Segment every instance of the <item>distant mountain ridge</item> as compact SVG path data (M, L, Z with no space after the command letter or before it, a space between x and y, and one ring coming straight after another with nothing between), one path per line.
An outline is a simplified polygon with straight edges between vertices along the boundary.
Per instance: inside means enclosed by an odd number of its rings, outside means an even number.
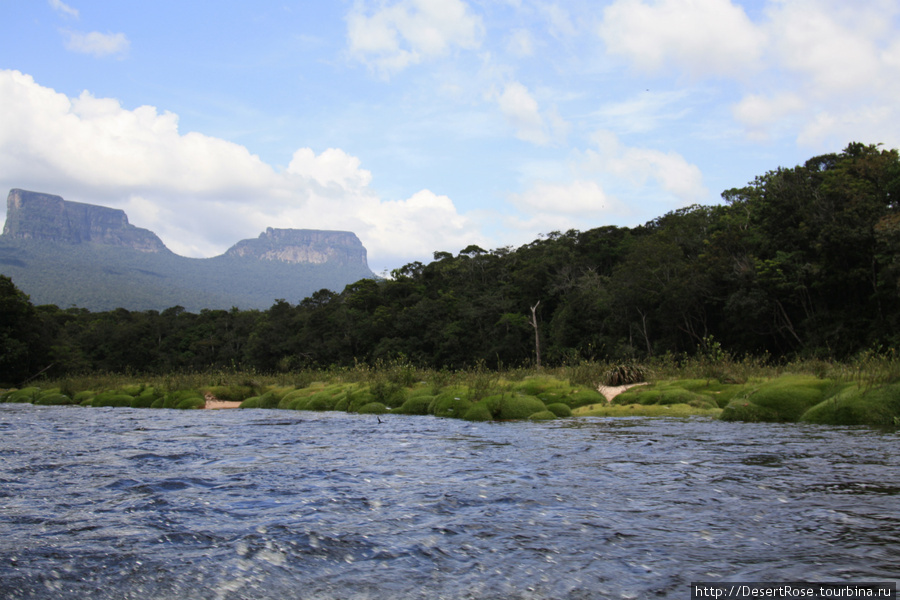
M63 308L74 306L96 311L123 307L130 310L161 310L177 305L195 313L204 309L268 309L278 298L296 302L323 288L338 291L357 280L375 277L367 265L367 250L353 232L269 228L257 238L239 241L222 255L207 259L184 258L170 251L155 233L130 224L124 210L68 201L56 195L13 189L7 198L7 217L0 240L0 274L6 275L37 304L55 304Z

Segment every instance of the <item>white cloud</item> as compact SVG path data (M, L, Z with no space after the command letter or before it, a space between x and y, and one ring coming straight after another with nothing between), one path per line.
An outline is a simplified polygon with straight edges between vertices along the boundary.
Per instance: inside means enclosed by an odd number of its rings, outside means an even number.
M676 199L680 205L687 205L704 201L708 196L708 191L703 184L703 178L700 169L676 152L662 152L654 149L624 146L614 133L607 131L598 131L593 137L598 149L586 151L586 160L582 167L587 170L613 175L618 179L629 181L636 188L643 188L652 183Z
M64 16L68 17L72 17L77 19L79 16L79 11L71 7L64 3L60 0L48 0L48 4L56 11Z
M569 126L555 110L549 111L542 115L538 104L529 91L524 85L515 81L506 84L502 92L493 95L501 111L516 131L516 135L519 139L539 145L545 145L565 138Z
M598 30L610 53L624 57L644 71L657 72L669 66L675 66L695 77L711 75L732 76L757 68L766 42L765 36L750 20L741 8L726 0L618 0L604 9L603 20Z
M522 58L534 55L534 42L531 33L525 29L518 29L510 33L507 42L507 52L516 57Z
M96 57L115 56L123 57L129 51L130 43L124 33L108 33L92 32L86 33L74 31L65 31L64 33L67 37L65 44L66 48L70 51L92 55Z
M868 11L865 4L839 7L818 1L799 0L779 5L769 12L770 20L768 25L780 65L805 77L818 94L831 94L864 89L879 76L879 53L875 40L885 34L883 23L889 21L889 15L881 13L877 21L866 18Z
M596 181L584 180L578 180L567 183L538 182L525 192L511 196L510 200L513 205L524 211L541 215L564 215L580 219L587 217L594 218L602 214L620 214L624 212L623 207L617 199L609 197Z
M900 13L900 5L890 0L871 0L850 4L832 0L772 1L765 12L767 20L758 25L770 41L766 75L769 89L765 91L750 91L733 108L733 114L751 140L769 140L793 135L799 145L820 150L840 148L850 141L896 145L900 142L900 111L895 100L900 93L900 47L891 24Z
M278 171L238 144L192 132L178 132L178 116L146 105L129 111L113 99L96 98L86 92L73 99L36 83L29 75L0 70L0 101L6 117L0 121L0 186L58 194L67 199L122 208L128 211L132 224L154 230L174 252L188 256L217 255L241 239L255 237L267 227L353 230L368 248L372 269L428 258L436 247L462 248L471 243L487 244L472 219L458 213L451 199L424 189L407 199L384 201L370 188L371 174L360 167L359 159L335 148L317 154L307 147L296 151L287 169Z
M350 56L369 65L386 77L413 65L448 53L451 48L476 49L480 44L484 29L480 17L471 14L468 5L460 0L401 0L389 6L382 5L374 11L367 10L365 3L358 1L347 16L347 32Z

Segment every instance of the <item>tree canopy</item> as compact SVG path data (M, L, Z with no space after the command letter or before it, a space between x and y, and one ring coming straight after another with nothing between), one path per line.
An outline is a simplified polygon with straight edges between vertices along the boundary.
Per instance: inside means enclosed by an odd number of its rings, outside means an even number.
M0 380L15 381L50 364L57 374L88 369L150 371L241 367L269 371L403 358L417 365L440 368L529 364L535 360L534 306L544 364L581 359L621 359L695 351L714 340L733 354L846 357L872 347L897 347L900 330L900 164L897 151L854 143L840 153L817 156L794 168L780 168L760 176L746 186L724 191L722 205L684 207L635 228L607 226L587 231L552 232L522 247L489 250L471 244L457 254L439 250L430 264L415 262L394 270L389 280L359 280L338 293L322 290L302 299L280 300L265 311L205 310L196 315L175 307L160 312L119 310L93 313L78 308L34 307L5 277L0 282L3 350Z

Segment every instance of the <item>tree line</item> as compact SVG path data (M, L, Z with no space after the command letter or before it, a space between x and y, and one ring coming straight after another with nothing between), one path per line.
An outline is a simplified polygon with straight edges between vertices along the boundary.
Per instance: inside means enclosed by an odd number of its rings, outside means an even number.
M270 372L402 358L417 366L454 369L480 364L491 367L533 364L539 356L547 365L580 360L626 360L723 348L734 355L846 358L866 349L897 347L900 336L900 163L897 151L854 142L841 152L814 157L802 165L770 171L741 188L726 190L721 205L685 207L633 228L608 226L585 231L553 232L519 248L482 249L474 244L455 254L437 251L431 263L413 262L393 271L390 278L358 280L339 293L323 289L295 303L278 299L268 310L203 310L195 314L177 306L161 311L88 311L83 309L32 305L8 278L0 278L1 380L12 384L43 371L56 376L87 371L162 373L181 370L248 369Z

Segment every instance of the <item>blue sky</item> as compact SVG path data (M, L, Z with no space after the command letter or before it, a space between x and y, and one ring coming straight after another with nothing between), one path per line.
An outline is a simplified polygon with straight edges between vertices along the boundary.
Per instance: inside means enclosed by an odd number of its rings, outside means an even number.
M685 205L719 203L721 192L780 166L792 166L820 153L841 151L851 140L900 147L900 3L892 0L624 0L547 2L535 0L446 0L194 2L114 2L94 0L5 0L0 5L0 185L62 195L65 199L123 208L133 224L154 230L173 251L186 256L213 256L269 227L353 230L368 248L370 267L380 274L414 260L429 261L434 251L456 252L473 243L489 249L526 243L547 232L609 225L636 226Z

